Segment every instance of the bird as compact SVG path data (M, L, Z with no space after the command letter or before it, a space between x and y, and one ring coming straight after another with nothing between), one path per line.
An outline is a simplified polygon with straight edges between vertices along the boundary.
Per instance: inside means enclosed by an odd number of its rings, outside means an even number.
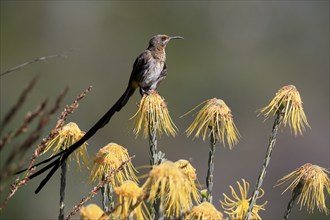
M32 179L40 175L48 170L50 170L45 178L40 183L35 191L36 195L46 184L57 170L70 155L84 143L92 137L96 132L107 124L115 113L120 111L127 103L129 99L138 87L141 95L141 96L157 89L161 81L164 80L167 74L166 57L165 48L170 41L174 39L183 39L183 37L177 36L170 36L162 34L154 35L149 41L149 44L146 50L143 51L135 60L126 90L114 105L85 133L83 137L66 149L51 157L34 165L33 168L34 168L42 164L48 163L46 166L32 174L28 178ZM16 174L26 171L27 169L19 171Z

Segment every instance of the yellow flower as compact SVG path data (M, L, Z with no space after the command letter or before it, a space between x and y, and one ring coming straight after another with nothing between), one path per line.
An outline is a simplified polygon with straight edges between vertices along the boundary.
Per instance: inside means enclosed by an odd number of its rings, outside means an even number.
M220 201L222 207L226 210L225 213L227 213L231 219L244 219L247 213L249 207L249 203L251 198L247 198L248 192L250 187L249 183L242 179L243 185L242 185L237 181L238 186L239 186L240 195L239 197L231 185L230 187L233 198L234 199L230 199L226 194L222 194L224 195L224 202ZM267 201L260 205L254 204L252 212L251 219L260 220L261 218L258 213L261 210L265 210L264 206L267 204ZM257 197L257 199L261 198L264 194L264 190L260 189L261 194Z
M105 214L100 207L95 204L89 204L89 205L80 209L80 220L96 220L94 219L103 220L107 220L108 218L107 214L106 216Z
M201 132L204 141L208 130L210 130L209 136L210 135L217 137L224 145L226 141L230 148L238 143L240 136L239 132L234 124L233 117L229 108L222 99L213 98L205 101L195 107L192 111L196 108L203 104L205 104L203 108L199 111L195 119L191 125L190 125L186 131L187 135L189 136L197 129L195 136L197 138Z
M134 219L134 217L137 219L150 219L150 215L147 207L143 200L143 198L145 195L143 189L138 186L135 182L131 181L125 181L121 186L114 189L116 194L118 195L118 201L117 203L118 207L115 214L120 219L125 219L129 216L129 219Z
M289 85L281 88L276 94L276 95L269 105L259 110L261 111L267 119L270 115L274 115L280 112L283 112L283 125L285 126L288 124L291 130L296 135L299 133L301 136L303 131L305 131L305 126L310 127L308 123L307 118L304 112L300 95L298 91L294 85Z
M187 220L222 220L223 218L223 214L216 209L211 203L207 202L204 202L199 205L192 208L190 212L186 217Z
M100 183L105 176L114 170L117 170L122 164L124 162L129 160L128 150L117 144L113 143L109 143L109 144L99 150L96 155L94 159L94 165L91 174L91 181L99 180ZM118 186L126 180L130 180L137 181L137 178L134 172L136 171L131 162L128 162L126 166L115 175L112 175L110 181L113 186Z
M191 207L191 202L190 193L186 185L188 181L186 176L174 163L169 161L165 161L165 162L159 165L153 167L153 168L149 173L149 177L146 181L143 187L149 194L148 201L152 202L159 198L160 204L160 209L165 211L165 215L168 217L173 216L176 218L180 217L181 212L187 212Z
M178 168L180 168L182 172L186 175L188 181L188 185L187 183L186 186L189 192L191 193L192 197L196 203L198 203L200 202L200 198L201 196L199 191L196 186L195 181L199 181L197 179L196 169L191 165L189 161L181 159L181 160L176 161L175 164ZM192 201L189 202L192 203Z
M70 122L62 127L57 136L54 137L47 145L44 151L45 153L49 150L55 145L53 149L53 154L51 155L55 155L58 151L63 150L64 150L69 147L80 139L85 133L81 131L76 123ZM80 156L82 159L82 161L84 165L88 168L89 164L88 162L87 143L85 142L84 144L79 147L75 152L74 150L76 162L80 168L81 167Z
M298 189L300 195L297 203L300 204L300 208L307 205L307 209L309 212L313 212L315 207L316 207L322 212L329 214L329 211L326 205L324 191L325 188L329 195L330 193L330 180L328 176L329 171L322 167L308 163L307 163L302 166L294 171L285 176L279 180L277 186L289 182L291 182L283 193L289 189L293 191L293 190Z
M143 135L145 138L148 137L150 127L151 128L157 131L160 136L164 133L169 136L169 135L176 136L176 129L177 129L175 125L170 117L169 112L167 108L167 105L162 97L155 91L151 91L150 93L144 94L140 102L138 110L134 116L130 119L136 118L133 132L137 135L143 130Z

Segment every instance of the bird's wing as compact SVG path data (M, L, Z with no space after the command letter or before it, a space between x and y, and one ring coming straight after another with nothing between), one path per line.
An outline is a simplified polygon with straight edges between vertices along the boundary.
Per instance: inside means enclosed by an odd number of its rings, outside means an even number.
M146 50L140 54L136 59L133 65L133 66L130 78L129 83L138 83L143 75L144 71L148 69L150 65L150 64L149 60L153 57L152 56L149 50ZM136 85L136 87L138 86L140 85Z

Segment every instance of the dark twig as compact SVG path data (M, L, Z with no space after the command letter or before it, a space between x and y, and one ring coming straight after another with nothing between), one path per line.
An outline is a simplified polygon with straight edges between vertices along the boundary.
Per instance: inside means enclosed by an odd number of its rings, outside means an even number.
M105 178L96 186L93 189L89 194L88 196L80 200L79 204L75 205L71 212L70 213L66 218L66 220L68 220L72 218L81 208L85 203L95 196L98 192L105 184L110 182L110 180L111 176L122 170L135 156L136 155L133 155L127 160L123 162L122 163L118 168L118 169L113 170L105 176Z
M58 220L64 220L64 211L65 205L64 201L65 197L66 179L67 167L67 163L65 160L61 166L61 171L60 188L60 211L59 215Z
M287 208L284 215L283 220L287 220L288 219L293 207L295 201L301 193L302 191L303 185L300 181L297 186L296 186L292 192L292 196L287 206Z
M37 75L27 84L21 93L17 102L16 103L8 112L1 123L0 130L0 136L5 127L6 126L23 104L26 99L27 96L33 88L39 76Z
M20 69L27 66L28 65L41 61L48 63L48 60L51 59L59 57L65 58L69 57L67 55L68 53L73 51L74 50L69 50L60 54L56 54L47 56L39 57L21 64L14 67L0 74L0 78L1 77L8 74L12 72Z

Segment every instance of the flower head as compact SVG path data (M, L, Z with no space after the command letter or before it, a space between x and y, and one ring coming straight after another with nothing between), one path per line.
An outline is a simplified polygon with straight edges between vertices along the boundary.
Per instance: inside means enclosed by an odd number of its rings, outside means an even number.
M143 189L138 186L135 182L128 180L130 181L126 181L120 186L115 188L114 190L118 197L118 207L115 214L120 219L126 219L129 215L129 219L134 219L134 217L137 219L149 219L150 217L147 206L146 205L143 200L144 194L145 196Z
M175 164L186 176L187 178L188 184L186 184L186 186L191 194L193 198L196 203L199 203L201 197L199 191L196 186L195 181L199 181L197 179L196 169L191 165L189 161L181 159L181 160L176 161Z
M191 125L190 125L186 131L187 135L189 136L197 129L195 136L197 138L201 132L204 141L208 130L210 130L209 136L211 134L216 137L224 144L227 142L230 148L238 143L238 138L239 140L240 135L234 123L233 118L231 111L224 101L220 99L214 98L205 101L194 108L196 108L200 105L205 104L203 107L198 113L195 119Z
M215 220L213 219L222 220L223 218L223 214L216 209L211 203L207 202L203 202L197 206L193 207L190 212L186 217L187 220Z
M315 207L316 207L322 212L329 214L329 211L326 205L324 191L325 188L329 195L330 193L330 180L328 176L329 171L322 167L308 163L307 163L302 166L294 171L285 176L279 180L277 186L289 182L291 182L284 192L289 189L293 191L294 190L298 190L299 196L298 203L300 203L300 209L303 206L307 206L307 210L310 212L313 212Z
M170 117L169 112L167 108L167 105L162 97L155 91L151 91L150 93L144 94L140 102L138 110L134 116L130 119L136 118L135 121L134 132L137 136L143 129L143 135L145 138L148 137L150 127L151 128L157 131L160 136L164 133L169 136L169 135L176 136L176 127L171 118Z
M239 188L240 196L236 193L232 186L230 186L231 192L233 199L229 198L226 194L222 194L224 195L224 201L220 201L220 202L222 206L226 211L224 212L229 215L231 219L244 219L248 211L250 200L252 198L247 198L248 192L250 187L249 183L242 179L243 185L242 185L237 181L238 186ZM267 202L265 202L261 205L254 204L251 217L251 219L258 220L262 219L261 218L258 213L261 210L265 210L264 206L265 206ZM257 199L261 198L264 194L264 190L260 189L261 194L259 195Z
M107 214L106 216L105 214L100 207L95 204L90 204L86 206L81 208L80 211L80 220L96 220L94 219L103 220L107 220L108 218Z
M185 185L188 181L186 176L174 163L169 161L165 161L165 162L159 165L153 167L153 168L149 173L149 177L146 181L143 187L149 194L148 201L152 202L158 198L160 202L160 208L164 210L167 217L172 216L178 218L181 212L185 212L189 210L192 204L191 203L190 193Z
M73 144L79 140L85 133L79 129L78 125L76 123L70 122L62 127L57 136L56 136L47 144L45 149L44 152L46 152L52 148L54 146L52 155L55 155L58 151L67 149L68 148ZM80 159L81 157L84 165L88 167L89 166L88 159L87 147L87 143L85 142L84 144L79 147L75 152L74 150L76 162L80 168L81 164Z
M113 143L109 143L109 144L99 150L96 155L94 159L94 165L91 174L91 181L99 180L100 181L108 174L114 170L117 170L122 164L124 162L129 160L128 150L117 144ZM117 173L111 177L111 184L114 186L120 185L122 183L126 180L130 180L137 181L137 178L134 172L136 171L131 162L128 162L126 166L121 170Z
M269 105L259 110L262 112L267 119L270 115L274 115L280 113L278 112L283 112L283 125L285 126L288 124L290 128L294 133L296 135L299 133L301 136L303 131L305 131L305 126L310 127L308 123L307 118L304 112L300 95L298 91L294 85L289 85L281 88L276 94L276 95Z

